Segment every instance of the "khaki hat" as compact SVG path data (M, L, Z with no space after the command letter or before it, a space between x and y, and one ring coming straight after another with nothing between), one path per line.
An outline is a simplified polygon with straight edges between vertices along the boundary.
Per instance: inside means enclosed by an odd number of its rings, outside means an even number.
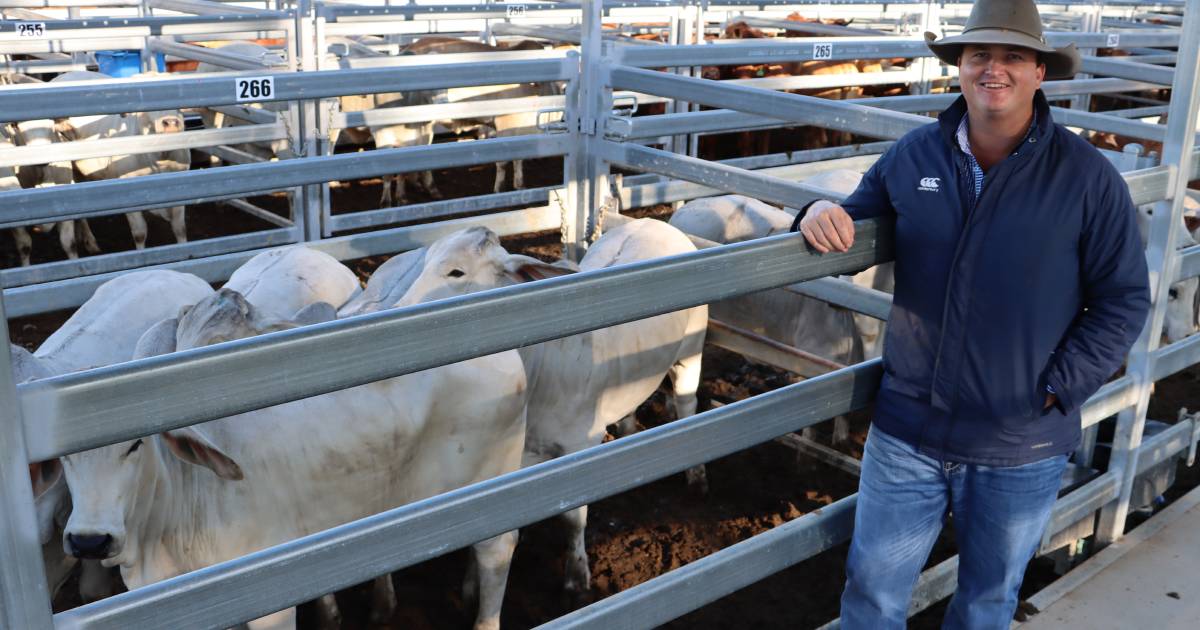
M936 56L948 65L957 66L962 48L965 44L994 44L1020 46L1038 51L1046 67L1046 80L1072 78L1080 69L1081 60L1074 43L1058 49L1046 44L1041 19L1034 0L978 0L974 5L962 34L935 41L937 37L935 33L925 32L926 44Z

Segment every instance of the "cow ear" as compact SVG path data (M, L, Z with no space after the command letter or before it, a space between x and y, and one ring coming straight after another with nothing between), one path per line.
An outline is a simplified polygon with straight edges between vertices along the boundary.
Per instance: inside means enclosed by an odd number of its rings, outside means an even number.
M49 377L53 375L53 371L37 357L21 346L10 343L10 359L14 382L18 384Z
M276 332L295 329L303 326L303 323L284 319L268 319L265 318L252 320L252 324L256 335L259 335Z
M60 461L56 458L50 460L28 463L28 469L35 499L41 496L50 489L54 487L62 477L62 467Z
M244 478L243 472L238 464L234 460L224 453L196 429L189 427L161 433L161 435L171 453L183 461L210 469L220 478L228 480L240 480Z
M176 349L176 336L179 320L174 318L163 320L154 325L141 335L136 344L132 359L139 359L173 353Z
M328 322L337 319L337 311L333 306L325 302L316 302L305 307L296 312L292 319L294 323L302 326Z
M570 274L578 272L579 268L575 263L563 260L552 264L524 255L510 255L506 260L504 266L505 273L509 278L518 283L538 280Z

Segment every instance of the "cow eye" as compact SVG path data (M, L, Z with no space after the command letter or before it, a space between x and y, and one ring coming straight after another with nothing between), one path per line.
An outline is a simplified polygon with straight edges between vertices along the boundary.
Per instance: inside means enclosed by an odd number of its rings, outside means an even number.
M1178 297L1178 291L1175 289L1169 289L1169 298L1172 299L1177 299Z
M456 278L465 276L465 272L459 269L451 269L446 276Z
M125 454L126 457L137 451L144 441L141 439L137 439L131 446Z

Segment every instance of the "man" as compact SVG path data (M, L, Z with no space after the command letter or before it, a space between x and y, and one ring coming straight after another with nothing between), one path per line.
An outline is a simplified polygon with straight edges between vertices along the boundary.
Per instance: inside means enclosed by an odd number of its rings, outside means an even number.
M1080 441L1080 407L1116 370L1143 326L1149 306L1147 270L1135 222L1135 211L1123 179L1095 149L1053 121L1040 86L1043 78L1071 78L1080 60L1073 46L1057 49L1046 45L1034 0L979 0L962 35L939 40L926 33L927 45L944 62L958 65L962 96L932 124L905 135L873 166L843 206L822 200L809 206L798 227L818 252L844 251L854 242L853 220L883 216L895 218L896 285L883 356L884 374L865 451L842 609L843 629L903 629L913 587L948 512L953 515L959 556L958 587L943 621L946 628L1008 629L1026 565L1037 548L1051 512L1066 461Z

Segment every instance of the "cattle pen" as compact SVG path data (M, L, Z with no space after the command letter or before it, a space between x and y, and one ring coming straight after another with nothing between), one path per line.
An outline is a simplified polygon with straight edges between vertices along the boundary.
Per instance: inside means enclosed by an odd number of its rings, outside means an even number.
M260 222L245 233L0 270L4 320L78 307L103 283L130 270L154 267L185 271L217 284L263 249L300 243L344 261L413 250L464 227L485 226L504 236L556 230L565 256L576 260L603 231L623 222L628 210L732 192L791 208L843 194L795 181L834 168L864 169L894 141L952 102L953 70L937 66L919 33L959 30L970 5L932 2L656 1L359 5L313 1L227 3L197 0L0 0L0 71L36 75L87 69L94 50L136 50L141 69L151 69L157 56L210 63L230 72L157 74L87 84L46 82L0 86L0 123L206 107L247 124L166 135L0 148L0 168L119 154L186 149L213 160L204 169L0 192L0 228L15 228L217 201ZM878 358L830 370L805 353L747 334L710 327L710 342L811 378L614 441L93 603L52 614L26 464L756 291L784 286L858 313L886 320L891 296L829 278L892 259L891 226L876 219L859 223L856 244L845 254L819 255L792 233L310 326L16 385L9 360L0 360L0 550L0 628L226 628L247 622L870 406L883 369ZM1153 434L1146 429L1153 384L1200 362L1200 334L1162 346L1160 337L1172 285L1200 275L1200 246L1176 249L1189 183L1200 179L1200 0L1145 2L1042 2L1050 44L1075 43L1084 53L1083 75L1043 86L1060 124L1138 141L1109 153L1139 206L1154 205L1146 250L1155 305L1123 371L1083 406L1084 443L1074 460L1075 483L1059 498L1041 551L1075 556L1077 540L1091 537L1100 551L1029 600L1047 610L1139 546L1124 541L1136 480L1163 463L1196 459L1200 420L1189 417ZM646 628L664 624L848 540L856 500L852 495L545 623L543 627ZM346 212L335 209L336 182L544 157L562 159L562 177L545 186ZM474 119L537 111L536 130L519 135L347 153L334 146L340 129ZM701 140L708 135L798 126L853 133L859 143L722 160L701 158ZM338 99L358 95L549 83L566 85L561 92L355 111ZM849 75L813 75L712 81L701 77L701 67L886 58L904 60L903 67ZM423 56L395 54L417 36L431 34L495 41L517 35L568 44L547 49ZM918 583L913 614L954 592L956 558L926 569ZM756 28L800 31L801 36L705 42L706 27L736 19ZM782 90L905 84L909 94L836 101ZM276 56L251 57L194 44L214 40L272 40ZM793 9L856 18L849 26L782 22ZM802 451L851 471L854 458L791 436ZM1108 464L1097 466L1092 455L1101 424L1113 428ZM282 142L290 154L263 159L239 145ZM1122 94L1128 107L1093 113L1091 99ZM1169 89L1169 102L1127 94ZM634 39L649 23L662 35L650 41ZM277 208L250 201L278 191ZM660 104L663 114L636 115L638 108ZM65 18L39 12L66 8Z

